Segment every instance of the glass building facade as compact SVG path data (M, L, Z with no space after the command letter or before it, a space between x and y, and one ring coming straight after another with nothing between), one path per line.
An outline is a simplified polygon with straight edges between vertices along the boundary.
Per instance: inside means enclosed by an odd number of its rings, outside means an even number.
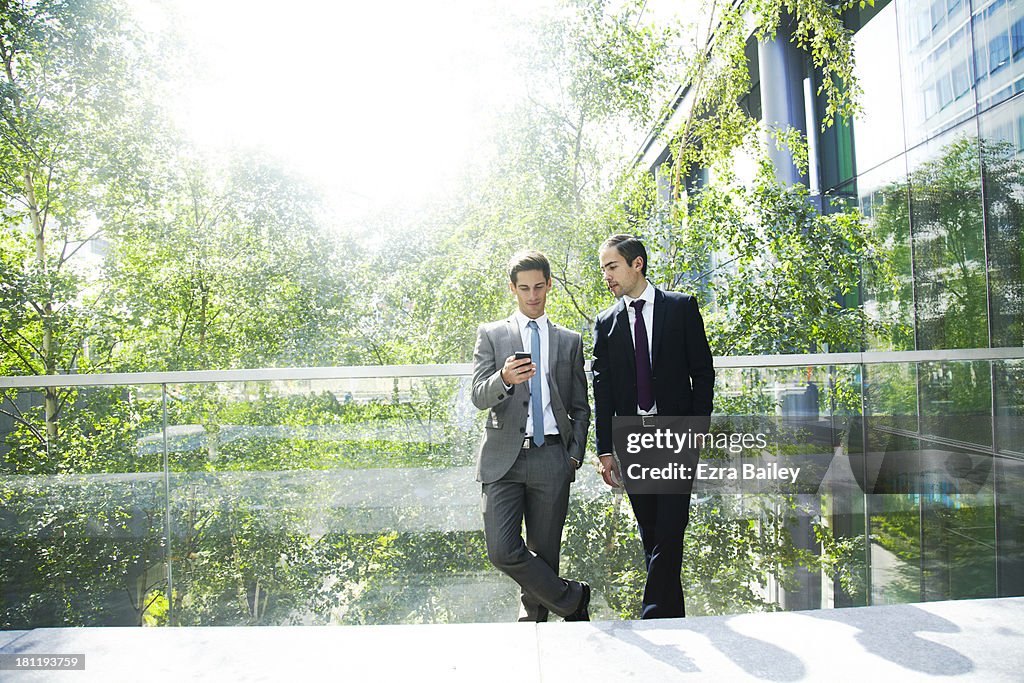
M1020 347L1024 342L1024 62L1024 1L895 0L852 12L847 23L854 32L858 76L863 92L863 114L852 122L842 122L822 137L818 152L824 194L852 198L894 258L900 285L884 287L865 272L862 301L873 318L899 321L889 334L867 337L866 350L918 351ZM870 543L868 603L879 603L1021 594L1024 512L1019 480L1004 475L1018 464L1024 445L1017 421L1024 412L1021 362L935 362L899 369L865 367L865 415L905 413L912 424L900 443L886 446L893 452L919 454L937 448L970 466L992 468L993 477L982 485L926 495L866 494L864 518Z
M865 297L871 311L896 313L906 325L904 332L871 341L868 347L892 350L1012 347L1024 344L1024 269L1021 228L1022 214L1021 171L1024 166L1024 2L920 2L902 0L881 4L852 18L860 83L864 91L864 114L850 125L840 126L822 147L825 192L852 196L896 254L904 287L896 296L866 282Z
M948 476L937 487L864 487L860 495L826 497L821 510L837 537L862 538L866 545L860 576L862 589L847 590L826 581L822 591L805 586L804 597L780 601L785 608L893 603L1024 594L1024 492L1019 474L1024 448L1020 419L1024 414L1024 366L1017 355L1007 360L968 358L1024 344L1024 2L1000 0L878 0L873 7L854 8L843 17L853 36L862 110L854 120L841 120L819 132L826 105L823 93L807 99L820 83L808 56L788 41L785 21L775 42L758 44L751 36L747 50L752 86L746 110L769 125L793 126L808 135L812 171L805 177L791 178L792 165L773 156L781 182L805 182L827 212L837 197L860 209L870 230L891 256L896 283L864 270L859 298L870 318L882 324L866 334L861 352L908 352L921 362L864 364L856 380L862 392L863 442L845 444L852 456L862 447L868 466L857 474L859 483L872 481L871 458L881 470L910 463L937 462ZM652 143L640 155L655 174L668 157L667 147ZM807 549L821 550L812 538ZM787 390L801 391L799 381Z
M818 154L830 161L822 191L852 197L895 256L901 284L895 292L864 278L863 297L868 310L880 319L893 315L904 325L889 336L868 338L868 350L927 350L1020 347L1024 341L1024 252L1022 248L1024 201L1024 1L894 0L852 15L859 79L864 92L862 117L837 129ZM983 485L930 496L866 495L873 575L871 601L876 603L1021 594L1024 590L1021 568L1022 491L1017 480L1003 476L1024 451L1020 430L1010 425L1023 414L1020 362L935 362L919 364L915 373L902 378L873 377L869 366L864 381L905 387L903 407L885 405L887 398L866 401L865 412L903 411L918 418L904 447L915 453L940 442L951 457L993 469L994 477ZM902 575L886 568L893 564L904 568Z

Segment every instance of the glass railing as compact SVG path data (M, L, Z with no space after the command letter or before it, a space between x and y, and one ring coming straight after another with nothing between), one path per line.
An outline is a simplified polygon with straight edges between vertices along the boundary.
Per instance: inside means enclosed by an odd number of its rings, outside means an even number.
M0 378L0 629L77 625L218 625L431 623L515 620L518 588L487 562L474 461L484 416L470 404L470 365L294 369ZM798 491L727 490L701 480L695 484L683 574L689 615L926 601L1024 593L1024 432L1024 349L717 358L716 421L736 416L797 417L814 435L800 453L816 462L821 479ZM644 575L642 553L627 499L601 482L590 455L573 488L562 552L562 574L586 579L594 586L593 619L637 617Z

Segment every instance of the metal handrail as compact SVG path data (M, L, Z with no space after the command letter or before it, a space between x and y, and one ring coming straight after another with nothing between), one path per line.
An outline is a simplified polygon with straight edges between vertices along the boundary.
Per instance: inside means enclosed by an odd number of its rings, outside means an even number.
M178 384L265 381L299 381L345 379L436 377L462 377L472 375L472 363L449 364L264 368L246 369L156 372L0 376L0 388L25 388ZM1014 360L1024 360L1024 348L1019 347L984 349L959 349L915 351L718 356L714 358L715 369L730 369L843 365L862 365L903 363Z

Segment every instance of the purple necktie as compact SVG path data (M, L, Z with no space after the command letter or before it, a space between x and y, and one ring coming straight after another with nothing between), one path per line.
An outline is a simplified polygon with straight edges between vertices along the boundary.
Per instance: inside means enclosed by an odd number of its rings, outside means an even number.
M645 301L637 299L630 304L635 309L634 340L636 363L637 387L637 399L638 407L644 411L650 410L654 404L654 397L651 360L649 350L647 331L642 312Z

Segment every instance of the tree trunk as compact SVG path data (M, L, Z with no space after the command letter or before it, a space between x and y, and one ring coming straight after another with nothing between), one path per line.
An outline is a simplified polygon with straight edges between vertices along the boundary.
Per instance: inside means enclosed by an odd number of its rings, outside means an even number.
M35 239L37 264L44 281L48 279L49 269L46 253L46 234L45 223L38 209L32 172L27 165L24 172L24 189L28 211ZM56 375L56 357L53 333L53 301L49 298L41 304L42 341L40 346L45 375ZM57 438L57 415L59 404L56 389L48 388L43 391L47 441L51 441Z

